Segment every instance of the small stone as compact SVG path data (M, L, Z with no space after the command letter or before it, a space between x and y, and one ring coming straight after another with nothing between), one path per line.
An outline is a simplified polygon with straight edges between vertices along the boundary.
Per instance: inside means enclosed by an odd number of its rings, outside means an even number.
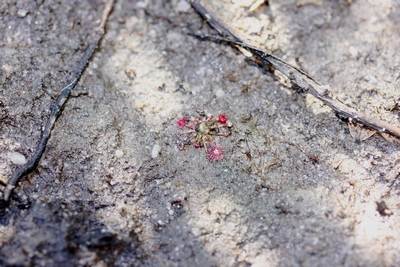
M143 9L147 7L148 4L147 1L140 1L136 3L136 7L139 8L143 8Z
M115 153L116 157L119 158L123 157L124 154L123 151L119 150L116 150Z
M371 75L370 77L369 75L369 81L368 82L372 85L376 85L378 82L377 78L375 76Z
M24 18L28 13L28 11L23 9L19 9L17 13L18 16L22 18Z
M13 164L20 165L24 165L27 161L25 157L25 156L20 153L16 152L13 152L9 154L9 158L12 162Z
M157 37L157 33L154 29L150 29L152 30L148 31L148 35L151 39L155 39Z
M157 144L156 143L153 147L152 152L151 151L152 158L157 158L161 151L161 146Z
M9 73L12 72L13 68L12 66L8 64L4 64L3 66L2 64L2 69L3 67L4 71Z
M179 12L187 12L189 11L191 7L189 3L187 1L183 0L182 0L177 4L176 11Z
M350 46L349 49L350 54L353 58L357 58L358 54L358 50L353 46Z
M225 92L221 89L217 89L219 90L216 90L215 94L217 98L224 98L225 96Z

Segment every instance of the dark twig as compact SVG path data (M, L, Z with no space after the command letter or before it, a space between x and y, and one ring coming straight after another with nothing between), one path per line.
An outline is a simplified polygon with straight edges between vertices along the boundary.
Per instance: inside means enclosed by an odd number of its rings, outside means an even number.
M400 128L391 124L365 114L347 106L338 100L332 93L329 86L322 84L306 73L255 45L248 42L223 21L209 8L202 1L196 0L192 0L191 3L193 8L223 37L202 35L188 33L194 35L204 40L208 40L221 42L226 42L230 44L239 46L250 52L264 66L270 66L279 71L289 79L294 84L301 88L304 92L309 93L318 99L324 104L332 109L339 118L354 123L377 130L381 133L386 133L400 139Z
M290 145L294 146L301 152L307 156L316 163L320 162L319 161L318 157L310 153L309 153L303 149L298 145L292 142L283 140L280 142L285 143L286 143Z
M58 98L50 107L50 115L47 121L36 149L33 155L29 158L28 162L13 174L5 189L3 201L8 202L12 192L21 178L30 173L37 165L45 149L56 121L62 112L63 108L80 78L82 74L85 70L89 62L105 32L105 26L109 15L114 5L114 0L108 0L105 5L105 8L103 12L101 24L95 34L95 36L86 49L82 58L78 64L71 79L69 80L67 84L62 90Z

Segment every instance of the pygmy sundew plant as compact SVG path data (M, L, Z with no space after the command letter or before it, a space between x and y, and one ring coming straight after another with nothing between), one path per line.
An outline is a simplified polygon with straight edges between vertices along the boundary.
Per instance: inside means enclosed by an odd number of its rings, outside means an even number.
M224 154L224 150L222 146L218 144L211 144L210 148L208 149L207 154L210 159L215 161L217 160L221 160L223 158Z
M221 160L224 155L224 150L222 146L218 144L215 144L212 142L211 135L219 136L223 136L227 137L231 134L230 129L233 125L225 114L220 114L216 120L213 115L206 115L203 108L199 108L196 112L198 115L190 119L186 116L178 119L175 125L179 128L187 128L188 130L181 132L179 136L187 135L183 140L178 142L178 149L183 150L186 145L194 144L195 148L203 147L209 159L214 160Z

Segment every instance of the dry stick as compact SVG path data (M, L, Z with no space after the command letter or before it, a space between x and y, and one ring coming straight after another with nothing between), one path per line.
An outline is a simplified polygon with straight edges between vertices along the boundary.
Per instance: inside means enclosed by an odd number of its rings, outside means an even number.
M204 36L193 34L200 38L215 41L220 41L239 46L248 51L265 66L270 66L279 71L288 78L291 82L299 87L305 92L309 93L318 99L324 104L332 109L339 118L374 129L382 133L386 133L400 139L400 128L384 121L372 117L347 106L338 100L333 95L328 85L323 85L312 77L301 70L293 66L281 59L273 55L259 47L248 42L229 26L224 22L201 1L197 0L192 0L191 5L220 35L225 37L208 36Z
M56 121L61 114L64 106L83 73L88 65L89 61L94 53L102 38L105 32L105 26L109 15L114 5L114 0L108 0L103 11L102 20L98 30L96 31L94 39L90 42L76 68L72 77L68 82L68 83L62 90L56 101L51 105L50 110L51 112L41 136L39 143L34 153L25 165L15 172L9 181L5 189L3 200L7 203L13 191L20 179L35 169L45 149Z
M310 153L309 153L303 149L298 145L295 143L288 141L283 140L280 142L285 143L286 143L290 145L294 146L301 152L307 156L315 162L318 163L319 161L318 157L317 157L314 155Z

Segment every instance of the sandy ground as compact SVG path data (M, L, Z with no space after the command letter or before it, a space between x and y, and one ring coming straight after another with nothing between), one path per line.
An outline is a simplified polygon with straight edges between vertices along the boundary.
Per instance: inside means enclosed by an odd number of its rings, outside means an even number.
M56 125L46 150L36 170L20 183L7 210L0 216L0 265L5 266L400 266L400 202L399 198L400 146L398 140L377 134L358 144L351 135L348 126L314 98L292 90L283 78L251 64L242 53L229 46L199 40L181 33L184 28L213 34L213 30L183 1L166 0L134 1L120 0L116 4L107 26L107 32L98 50ZM253 12L248 10L255 1L211 1L218 13L252 40L330 86L341 101L398 126L400 110L394 107L399 98L400 72L400 2L396 0L367 1L353 0L292 0L270 1ZM51 104L65 85L99 22L103 7L102 1L32 1L4 0L0 3L0 176L6 182L18 167L11 162L15 151L29 158L34 151ZM188 145L182 152L177 147L178 136L177 119L187 114L193 114L201 106L210 114L226 114L234 124L231 137L211 137L225 149L224 160L211 162L204 151ZM317 164L289 141L320 160Z

